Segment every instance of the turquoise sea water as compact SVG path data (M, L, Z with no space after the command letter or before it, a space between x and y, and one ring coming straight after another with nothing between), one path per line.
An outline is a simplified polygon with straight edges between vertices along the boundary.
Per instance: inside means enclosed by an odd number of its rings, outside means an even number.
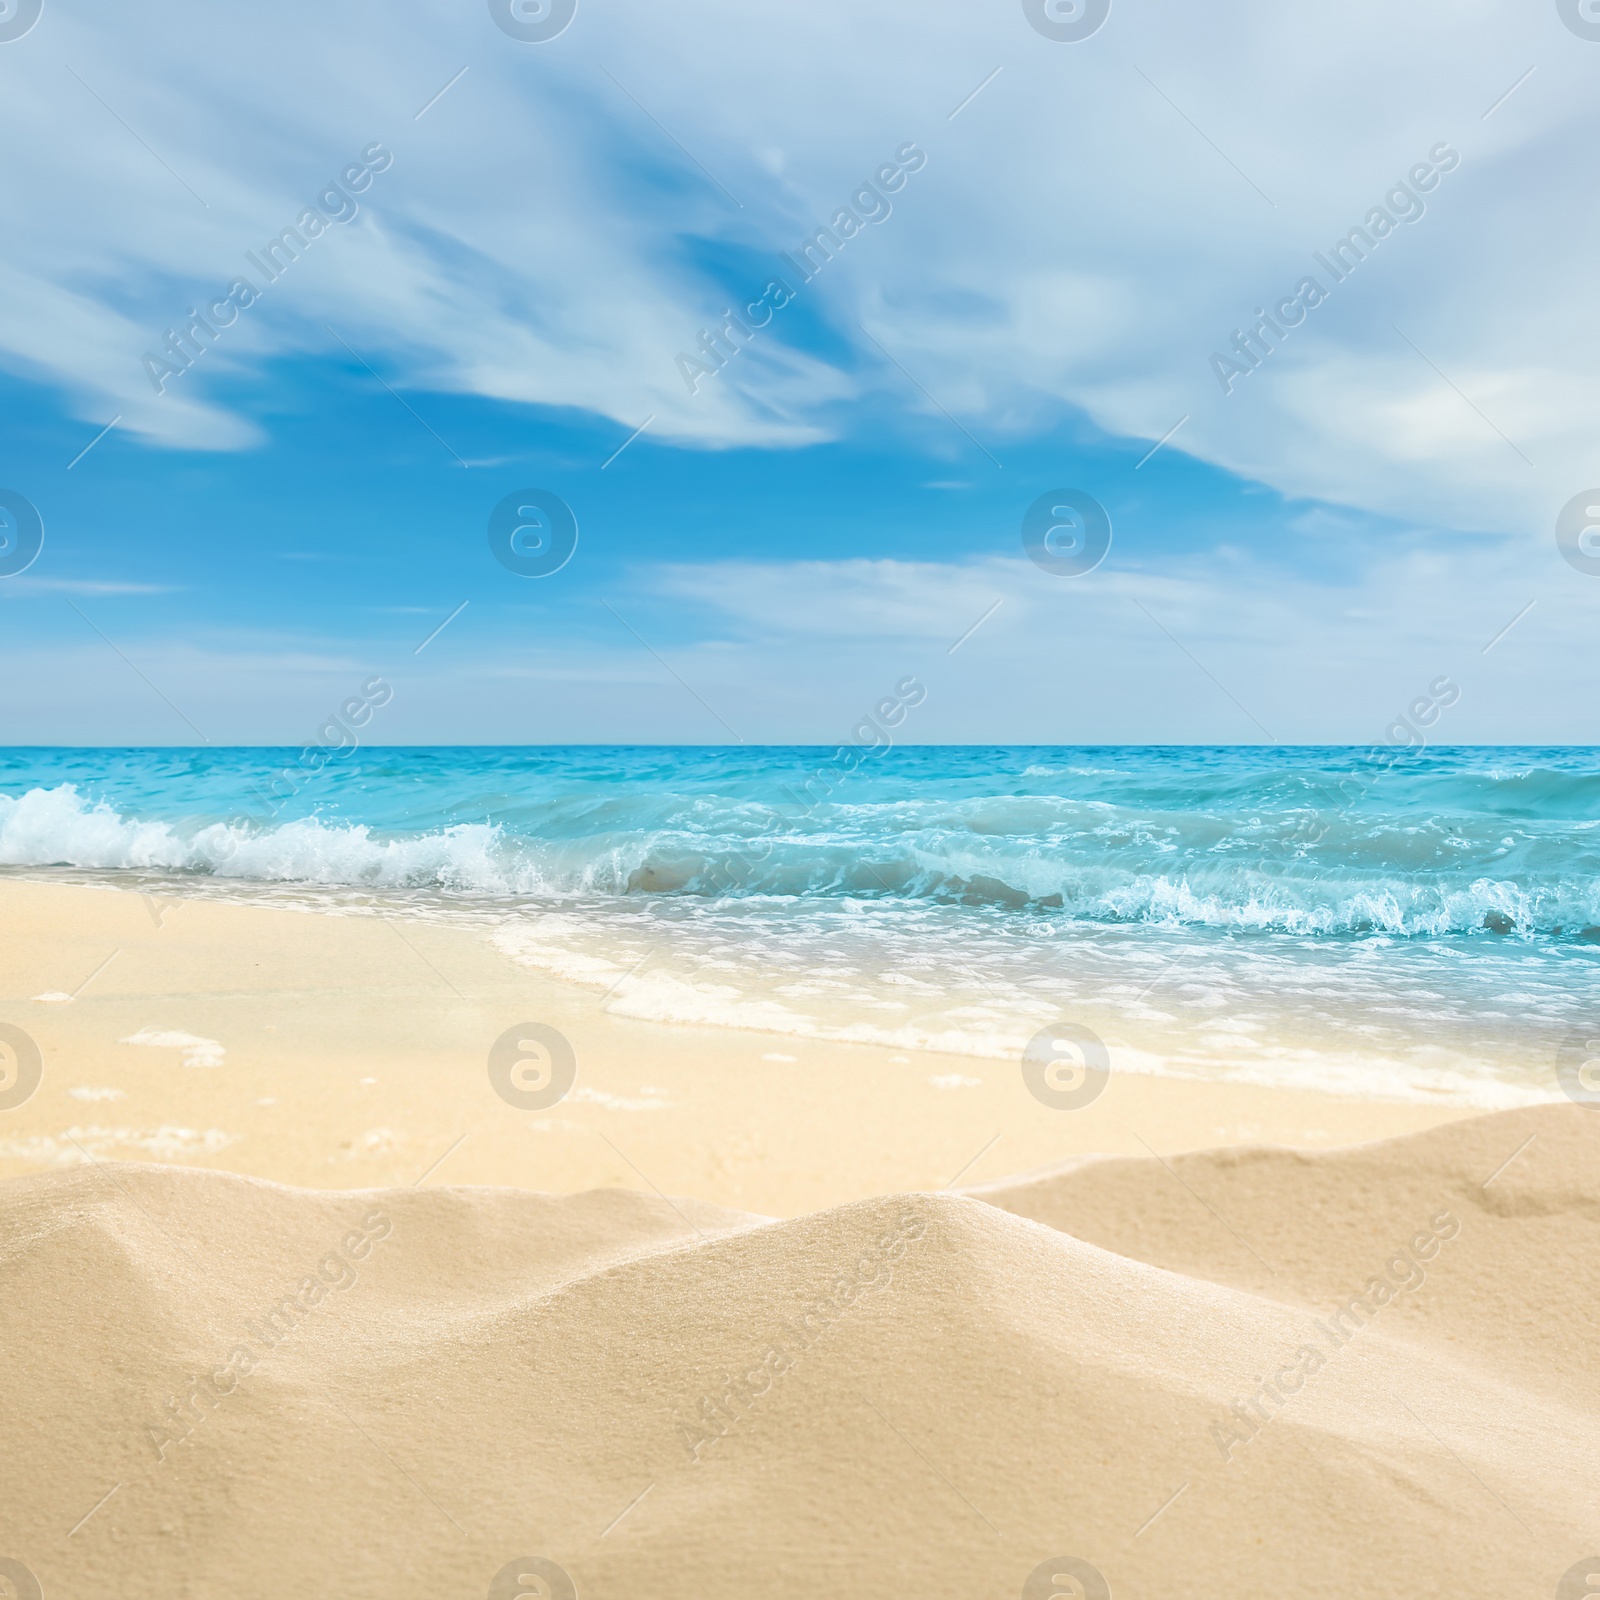
M595 988L619 1013L1004 1059L1046 1022L1068 1016L1100 1031L1131 1069L1315 1083L1335 1089L1513 1104L1555 1092L1550 1062L1565 1036L1592 1021L1600 976L1600 751L1592 749L1090 748L355 748L306 766L298 750L9 750L0 752L0 868L304 903L358 914L373 907L472 922L513 959Z

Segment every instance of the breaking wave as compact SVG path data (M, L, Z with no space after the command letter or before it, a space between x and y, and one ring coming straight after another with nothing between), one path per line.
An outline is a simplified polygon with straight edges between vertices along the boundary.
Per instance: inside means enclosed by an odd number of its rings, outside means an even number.
M1320 813L1283 794L1274 809L1221 801L1179 812L1051 794L880 799L799 808L747 797L657 792L524 801L514 817L406 829L316 814L266 822L240 817L169 819L132 815L65 782L0 797L0 865L23 868L75 868L375 890L429 889L463 897L898 900L989 908L1092 923L1182 925L1305 936L1482 934L1600 939L1600 829L1587 817L1510 818L1500 809Z

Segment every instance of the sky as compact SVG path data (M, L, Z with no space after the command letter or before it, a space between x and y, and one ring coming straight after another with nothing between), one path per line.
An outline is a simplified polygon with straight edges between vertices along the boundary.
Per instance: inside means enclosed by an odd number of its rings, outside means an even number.
M833 743L909 674L929 689L907 740L1000 743L1370 743L1443 677L1461 689L1429 734L1445 743L1595 743L1600 497L1600 355L1590 156L1600 134L1600 14L1591 0L1284 6L1263 0L1004 0L751 6L552 0L225 9L174 0L155 13L63 0L12 0L1 18L0 485L0 744L299 744L375 675L394 688L368 735L375 743ZM1088 556L1069 504L1104 514ZM551 557L538 553L550 510L570 531Z

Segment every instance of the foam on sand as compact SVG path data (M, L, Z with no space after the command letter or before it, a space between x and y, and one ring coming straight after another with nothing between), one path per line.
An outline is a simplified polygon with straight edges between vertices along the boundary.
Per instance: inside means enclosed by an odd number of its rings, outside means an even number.
M1114 1595L1554 1594L1562 1574L1594 1551L1600 1420L1592 1312L1600 1286L1600 1120L1572 1107L1538 1107L1322 1156L1245 1149L1162 1160L1096 1160L967 1194L889 1195L785 1222L614 1190L558 1198L502 1189L318 1193L212 1172L120 1164L39 1174L0 1186L0 1428L4 1550L54 1593L493 1594L497 1574L568 1572L580 1596L1023 1596L1031 1575L1098 1570Z

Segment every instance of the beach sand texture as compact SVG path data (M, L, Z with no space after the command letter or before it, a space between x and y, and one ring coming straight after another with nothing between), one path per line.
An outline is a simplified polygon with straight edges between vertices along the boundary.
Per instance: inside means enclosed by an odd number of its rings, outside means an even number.
M1600 1286L1600 1117L1554 1105L1489 1115L1358 1148L1314 1153L1253 1149L1081 1162L968 1193L895 1193L781 1221L651 1195L458 1188L314 1192L218 1172L110 1162L42 1172L0 1185L4 1550L53 1596L104 1590L126 1595L808 1596L1557 1595L1562 1576L1600 1547L1600 1398L1592 1311Z

